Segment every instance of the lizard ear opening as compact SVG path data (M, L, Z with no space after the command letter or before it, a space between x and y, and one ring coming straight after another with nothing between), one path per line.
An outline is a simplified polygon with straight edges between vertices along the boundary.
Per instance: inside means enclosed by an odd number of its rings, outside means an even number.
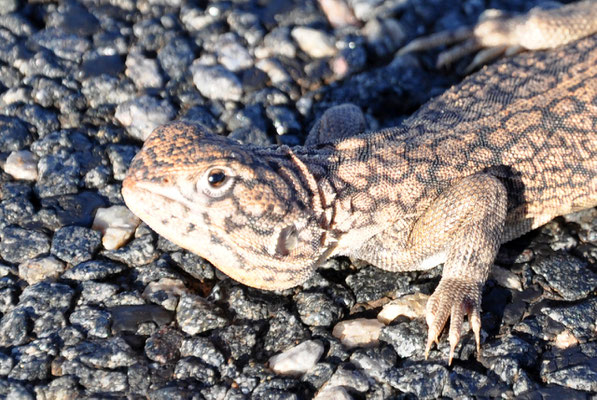
M292 224L282 229L279 234L276 247L276 255L283 256L288 256L296 247L298 243L298 232L296 226Z

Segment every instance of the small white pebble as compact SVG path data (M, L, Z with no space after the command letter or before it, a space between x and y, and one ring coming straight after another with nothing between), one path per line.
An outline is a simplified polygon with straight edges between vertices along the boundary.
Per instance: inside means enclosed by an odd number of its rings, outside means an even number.
M579 340L575 337L573 333L568 330L564 330L555 337L554 342L554 346L559 349L565 349L579 344Z
M353 320L343 321L334 326L332 334L342 342L342 344L349 348L358 347L374 346L378 344L379 336L384 324L375 319L358 318Z
M125 206L120 205L107 208L98 208L91 228L102 233L103 236L102 241L104 248L108 250L114 250L120 248L134 233L141 220L137 217Z
M289 376L301 376L313 367L318 361L323 354L324 348L320 341L310 340L304 342L270 358L269 361L269 365L272 370L278 374Z
M41 258L29 260L19 265L18 270L19 277L31 284L39 282L49 278L56 278L65 271L65 264L53 256L50 256Z
M304 27L296 27L291 31L291 35L301 49L310 56L314 58L330 57L336 54L338 51L334 44L334 38L322 31L316 29Z
M494 264L490 272L490 275L499 285L513 290L522 291L522 284L519 276L508 270Z
M27 180L36 180L38 176L37 166L37 162L33 154L25 149L21 151L13 151L8 157L4 166L5 172L11 175L16 179Z
M351 400L353 399L345 388L338 386L334 386L336 387L325 388L317 393L313 400Z
M406 295L400 298L387 303L378 314L377 319L387 325L397 318L399 316L405 316L411 319L419 318L424 316L426 304L429 296L421 293L414 293L416 294Z

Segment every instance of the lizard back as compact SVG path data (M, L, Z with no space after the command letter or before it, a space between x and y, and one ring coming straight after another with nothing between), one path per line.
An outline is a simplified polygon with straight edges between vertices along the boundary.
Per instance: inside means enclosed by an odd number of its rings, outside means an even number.
M390 198L385 204L401 203L401 212L393 215L412 214L416 217L443 190L461 178L481 172L489 172L502 180L508 190L508 216L503 241L507 241L541 225L558 216L597 204L597 37L590 37L555 50L527 53L502 61L475 74L428 103L400 126L343 140L334 144L338 154L333 171L336 186L350 188L344 197L355 197L354 182L364 169L375 170L361 190L366 197L374 186L383 188L383 195L377 195L377 204L384 203L381 199ZM374 216L359 218L363 227L370 223ZM394 222L386 219L388 226Z

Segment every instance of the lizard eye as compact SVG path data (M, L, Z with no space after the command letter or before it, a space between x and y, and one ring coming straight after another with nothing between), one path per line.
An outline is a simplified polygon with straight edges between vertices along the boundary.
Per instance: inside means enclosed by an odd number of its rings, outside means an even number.
M228 168L222 167L212 167L202 177L197 184L199 190L211 197L221 197L231 188L234 181L233 177Z
M227 178L227 177L224 171L220 169L214 169L209 172L209 173L207 177L208 182L211 187L214 188L218 188L222 186L225 182Z

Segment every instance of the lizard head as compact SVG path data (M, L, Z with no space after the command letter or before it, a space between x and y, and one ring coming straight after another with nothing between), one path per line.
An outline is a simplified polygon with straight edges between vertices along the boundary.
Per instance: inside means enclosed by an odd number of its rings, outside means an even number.
M128 207L159 234L178 245L203 257L232 278L249 286L265 289L282 289L295 286L306 280L325 257L328 245L320 207L312 205L320 195L306 186L315 181L289 148L260 148L242 145L230 139L209 133L204 127L178 122L157 128L147 140L142 149L134 158L123 184L122 195Z

